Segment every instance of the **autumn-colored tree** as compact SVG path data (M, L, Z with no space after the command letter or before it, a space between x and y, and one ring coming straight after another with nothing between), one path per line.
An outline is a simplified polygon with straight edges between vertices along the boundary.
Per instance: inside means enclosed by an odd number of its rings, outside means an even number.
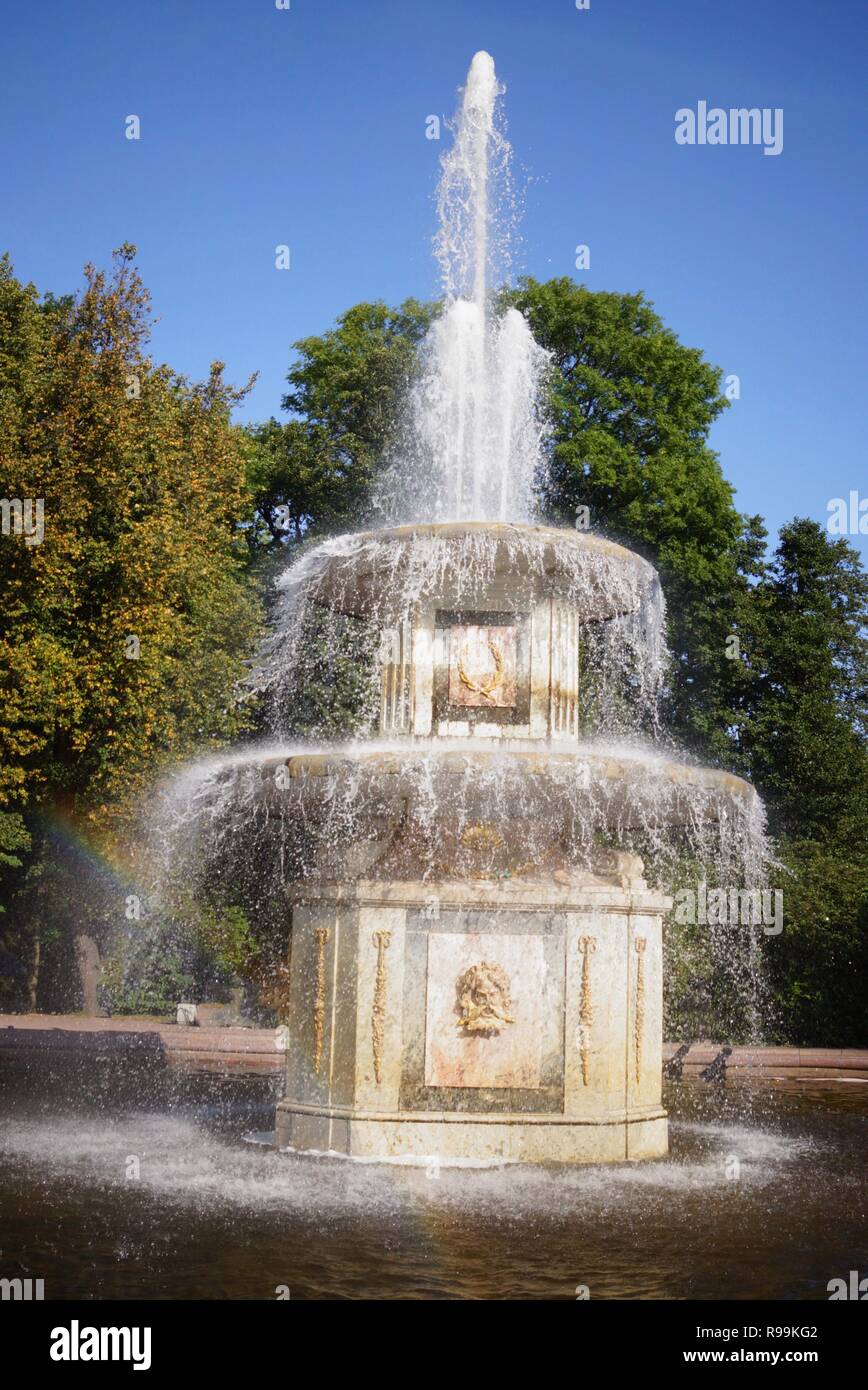
M39 850L48 826L59 817L103 855L118 852L117 829L135 812L147 778L168 760L232 739L243 725L232 695L258 626L258 603L246 570L247 551L240 525L249 511L246 487L247 444L229 417L242 393L225 384L216 362L205 385L193 385L148 357L149 299L134 264L134 246L118 250L109 276L88 265L80 297L40 300L36 288L17 281L7 257L0 261L0 491L10 506L0 545L3 618L0 634L0 856L17 924L45 921L48 875ZM41 514L42 535L24 523ZM8 936L17 930L8 914L4 929Z

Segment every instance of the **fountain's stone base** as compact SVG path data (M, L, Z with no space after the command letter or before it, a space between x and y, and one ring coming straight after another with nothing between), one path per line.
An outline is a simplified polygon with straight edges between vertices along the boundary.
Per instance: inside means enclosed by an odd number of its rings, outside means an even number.
M629 876L561 875L566 881L361 882L308 889L294 901L287 1087L276 1116L277 1146L384 1159L399 1157L581 1163L657 1157L667 1152L667 1118L661 1106L662 1024L661 923L669 900L646 889L633 861Z

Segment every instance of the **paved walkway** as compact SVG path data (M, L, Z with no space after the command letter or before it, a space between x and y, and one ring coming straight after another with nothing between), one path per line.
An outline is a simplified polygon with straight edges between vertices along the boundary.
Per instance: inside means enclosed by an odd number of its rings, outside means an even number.
M187 1070L239 1072L279 1072L284 1064L287 1039L287 1030L231 1026L186 1027L151 1017L124 1017L98 1018L81 1015L0 1014L0 1061L47 1051L77 1051L101 1060L125 1057L132 1060L161 1055L167 1064Z
M854 1078L861 1077L868 1078L868 1049L843 1049L736 1046L727 1060L727 1073L747 1073L752 1072L770 1077L776 1075L789 1078L800 1077L816 1079L841 1076ZM702 1041L692 1044L684 1060L683 1074L687 1079L709 1064L720 1051L722 1044ZM677 1050L677 1043L664 1043L662 1056L668 1060Z
M46 1051L77 1051L104 1060L125 1055L131 1060L160 1054L169 1065L189 1070L237 1072L280 1072L287 1045L287 1030L232 1026L184 1026L151 1017L94 1018L82 1015L0 1014L0 1061ZM861 1077L868 1078L868 1049L812 1049L777 1047L734 1047L726 1067L730 1074L752 1072L770 1077ZM699 1042L692 1044L684 1062L684 1076L689 1079L714 1059L722 1044ZM667 1043L662 1050L665 1060L675 1054L677 1043Z

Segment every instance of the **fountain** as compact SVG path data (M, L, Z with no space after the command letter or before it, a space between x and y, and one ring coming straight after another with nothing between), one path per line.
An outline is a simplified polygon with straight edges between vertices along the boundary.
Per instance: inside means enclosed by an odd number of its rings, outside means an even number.
M493 210L508 172L508 148L498 125L498 85L489 55L473 58L440 186L438 252L444 275L444 309L428 334L400 445L385 469L375 502L383 527L326 541L296 560L279 581L280 607L258 680L268 704L274 747L246 750L183 779L172 795L187 821L207 837L209 861L248 851L271 862L293 912L286 1091L276 1110L278 1147L366 1158L590 1163L654 1157L667 1153L667 1116L661 1104L662 974L661 926L670 898L646 881L643 853L658 880L680 837L695 857L739 865L761 853L763 810L752 788L738 778L678 761L636 736L656 732L656 702L665 671L662 595L655 571L644 559L598 535L533 523L534 503L544 472L538 399L547 359L516 309L499 315L488 289L504 249ZM367 735L329 746L286 747L286 713L304 676L311 619L334 636L349 622L377 635L376 708Z

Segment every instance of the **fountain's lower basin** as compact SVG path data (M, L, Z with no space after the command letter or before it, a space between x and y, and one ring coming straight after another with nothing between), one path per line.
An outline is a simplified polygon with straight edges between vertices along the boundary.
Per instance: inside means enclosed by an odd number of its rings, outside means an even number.
M667 844L686 834L688 850L709 858L721 847L737 859L763 821L754 790L734 776L674 761L634 745L492 741L476 738L359 743L336 749L251 749L217 767L190 800L227 875L256 867L260 879L288 896L292 910L287 1087L276 1117L277 1142L296 1151L332 1151L360 1157L589 1162L658 1156L667 1150L667 1121L661 1105L662 921L670 900L645 882L645 863L660 883Z
M295 1299L573 1299L579 1284L589 1285L592 1300L742 1300L787 1300L789 1309L828 1298L828 1280L860 1266L865 1247L864 1136L868 1083L781 1081L759 1074L749 1089L733 1075L722 1088L689 1081L666 1084L671 1136L670 1157L651 1163L564 1168L382 1165L278 1154L239 1141L245 1130L271 1127L272 1080L230 1074L186 1075L153 1064L144 1078L141 1067L58 1049L44 1054L37 1070L9 1060L0 1069L0 1218L4 1234L0 1276L44 1276L46 1299L218 1299L273 1299L283 1285ZM139 1181L129 1181L125 1155L144 1155Z

